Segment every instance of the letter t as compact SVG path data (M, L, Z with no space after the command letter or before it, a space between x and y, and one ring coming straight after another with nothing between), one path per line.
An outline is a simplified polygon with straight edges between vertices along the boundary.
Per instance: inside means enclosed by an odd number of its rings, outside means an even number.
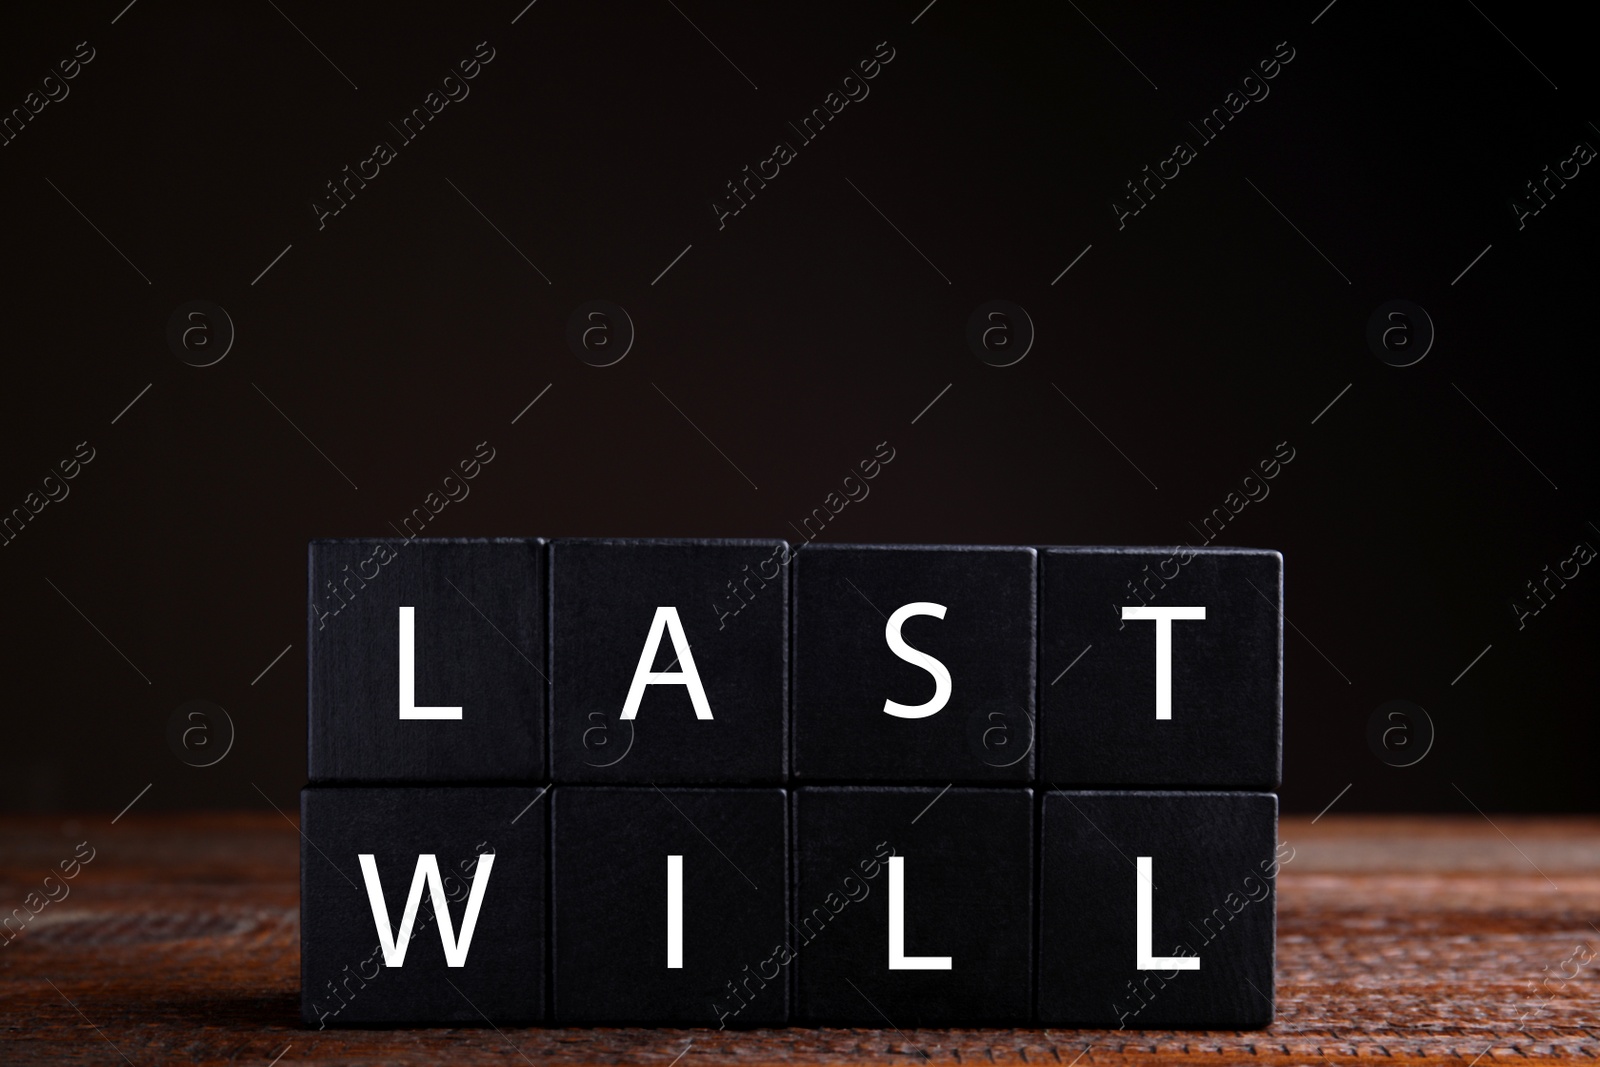
M1157 720L1170 720L1172 703L1172 620L1205 620L1207 610L1202 606L1141 606L1135 607L1123 606L1122 620L1153 620L1156 624L1156 707L1155 716Z

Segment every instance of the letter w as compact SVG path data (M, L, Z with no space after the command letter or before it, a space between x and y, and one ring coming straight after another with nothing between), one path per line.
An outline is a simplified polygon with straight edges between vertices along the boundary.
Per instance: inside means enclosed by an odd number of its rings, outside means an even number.
M479 856L464 914L459 942L456 938L435 855L420 853L398 933L392 932L373 854L360 854L359 858L386 966L398 968L403 965L421 899L424 881L429 889L447 964L451 967L464 967L494 859L493 852Z

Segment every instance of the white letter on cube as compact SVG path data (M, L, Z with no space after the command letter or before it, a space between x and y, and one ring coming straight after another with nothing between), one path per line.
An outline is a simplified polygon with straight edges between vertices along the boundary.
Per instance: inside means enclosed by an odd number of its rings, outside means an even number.
M656 609L620 718L624 720L635 720L647 686L655 684L681 684L687 687L696 718L700 720L714 719L707 696L699 675L676 606L661 606ZM664 631L669 635L682 670L675 672L655 672L651 671Z
M479 857L464 913L459 940L455 934L435 854L419 855L398 932L391 930L374 854L359 854L358 858L363 875L386 966L398 968L403 965L425 884L428 888L448 967L464 967L495 856L488 852Z
M1206 610L1203 606L1139 607L1123 606L1122 615L1123 620L1154 620L1156 625L1156 720L1171 720L1172 660L1172 620L1205 620Z
M906 957L904 949L905 936L904 925L905 906L904 901L904 857L893 856L888 859L889 880L889 970L952 970L952 960L950 956L934 957L930 956Z
M889 648L900 658L929 672L935 680L935 694L929 701L921 705L904 705L891 700L885 700L884 712L894 717L914 719L932 716L945 707L951 697L952 687L951 675L943 663L927 654L912 648L905 642L901 630L906 620L912 616L927 615L943 620L947 611L944 605L927 602L914 602L898 608L889 618L886 625L886 637Z
M1136 862L1136 968L1140 970L1200 970L1200 959L1196 956L1156 957L1152 956L1153 928L1153 857L1139 856Z
M460 720L462 716L462 707L415 707L415 634L414 607L402 605L399 609L399 718L403 720L413 719L432 720Z
M667 855L667 968L680 970L683 966L683 855Z

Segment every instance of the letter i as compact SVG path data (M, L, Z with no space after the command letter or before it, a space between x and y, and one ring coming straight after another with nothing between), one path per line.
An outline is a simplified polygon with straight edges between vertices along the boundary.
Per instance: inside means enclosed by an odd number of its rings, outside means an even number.
M672 969L683 969L683 855L667 855L667 968Z

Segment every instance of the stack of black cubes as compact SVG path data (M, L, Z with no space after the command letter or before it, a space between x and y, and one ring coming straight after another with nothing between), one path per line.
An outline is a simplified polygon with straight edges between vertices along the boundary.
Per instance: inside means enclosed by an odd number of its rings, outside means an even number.
M1265 1026L1273 1019L1277 788L1281 766L1282 556L1260 550L788 544L782 541L462 539L324 540L310 545L309 785L302 794L302 1007L306 1025L1022 1026L1231 1029Z

